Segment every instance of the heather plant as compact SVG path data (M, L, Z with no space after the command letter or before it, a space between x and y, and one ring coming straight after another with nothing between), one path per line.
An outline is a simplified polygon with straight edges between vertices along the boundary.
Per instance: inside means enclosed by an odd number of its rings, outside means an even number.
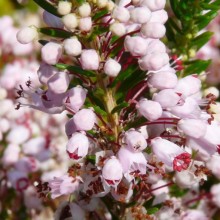
M115 2L108 0L85 1L81 0L71 1L59 1L33 0L44 9L43 18L48 27L39 27L31 26L22 28L17 35L19 42L26 44L37 40L41 45L41 62L37 75L42 86L35 85L31 80L17 90L18 100L17 109L26 106L51 114L67 113L69 121L64 125L67 137L66 150L71 165L63 176L55 176L45 183L38 182L37 189L39 195L45 199L55 199L59 197L61 201L55 211L55 219L184 219L210 219L218 216L219 198L219 154L220 132L215 101L218 97L211 93L205 94L203 90L205 71L211 61L195 58L196 53L212 36L211 32L203 30L218 13L220 2L207 0L169 0L140 0L127 1L123 0Z

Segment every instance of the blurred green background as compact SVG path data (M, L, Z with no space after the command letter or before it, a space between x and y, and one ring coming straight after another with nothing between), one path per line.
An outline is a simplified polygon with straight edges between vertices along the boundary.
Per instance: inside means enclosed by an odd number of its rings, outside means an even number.
M29 0L29 3L27 5L23 6L18 4L17 1L18 0L0 0L0 16L5 15L13 15L14 11L17 9L21 9L26 10L33 11L33 12L37 10L37 5L35 4L33 0Z

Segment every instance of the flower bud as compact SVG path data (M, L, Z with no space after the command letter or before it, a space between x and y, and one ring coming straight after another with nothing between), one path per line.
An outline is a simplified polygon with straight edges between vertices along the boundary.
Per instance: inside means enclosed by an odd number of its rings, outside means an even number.
M47 84L49 89L56 94L60 94L66 92L66 91L68 88L70 81L69 74L67 72L63 71L64 72L59 72L54 75L49 79Z
M0 131L3 133L5 133L10 129L11 125L9 120L5 118L0 118Z
M117 186L120 182L123 176L123 170L121 165L119 161L116 157L112 157L106 161L102 170L102 175L107 184L111 185L112 186Z
M127 8L118 6L116 6L113 11L112 13L112 17L120 22L124 23L128 22L128 21L130 18L130 14Z
M17 40L22 44L26 44L30 43L35 39L37 38L38 34L37 29L34 27L25 27L23 28L17 32Z
M46 139L43 137L35 137L37 138L33 138L29 140L25 143L23 144L22 149L22 150L25 154L35 156L40 153L40 152L45 150L47 146L46 147L47 142L46 144Z
M139 36L129 37L131 36L126 36L124 43L125 49L129 51L133 56L143 56L147 54L147 52L148 44L149 44L147 40Z
M178 130L184 133L184 134L194 138L199 138L204 136L206 132L207 128L207 124L203 121L198 119L187 119L187 118L179 121L177 125Z
M155 101L159 103L160 103L160 104L162 108L166 108L173 107L177 105L181 98L180 97L174 90L170 89L165 89L159 92L160 93L155 93L153 96L153 101Z
M108 11L112 11L114 9L115 5L116 4L112 1L110 0L108 0L107 5L108 6L106 6Z
M19 155L21 150L20 149L19 145L15 144L8 144L7 148L4 151L2 159L2 164L3 162L4 166L7 166L15 164L19 159Z
M146 7L137 7L135 8L130 11L131 20L135 23L143 24L148 22L151 16L151 11Z
M154 23L152 22L156 23L160 23L162 24L166 23L167 19L168 21L168 15L166 11L164 10L157 10L159 11L152 12L149 22Z
M219 96L219 91L216 87L212 86L214 87L210 87L204 90L203 93L205 97L209 94L211 93L212 94L216 96L217 99Z
M138 61L139 65L142 70L149 70L156 71L160 69L164 66L169 63L169 57L167 53L151 53L146 55L140 59Z
M73 116L73 121L75 125L77 130L82 131L87 131L92 129L95 123L96 119L96 117L94 111L91 109L83 109L79 111Z
M165 53L166 51L166 45L165 47L164 43L157 39L154 39L150 41L147 48L147 54L160 53Z
M40 83L45 85L47 84L49 79L54 75L59 72L58 71L55 67L54 67L43 62L40 65L40 66L37 72Z
M56 64L58 62L62 55L62 46L59 44L54 42L50 42L48 43L41 48L41 52L42 60L46 63L52 65Z
M67 55L74 56L79 56L81 54L82 50L82 46L80 42L77 38L71 38L64 40L63 44L64 48L64 49Z
M83 88L79 86L73 88L68 91L68 96L67 94L70 104L72 110L73 108L73 111L77 112L83 105L85 101L87 93L87 92L88 91Z
M109 58L106 62L104 66L104 70L105 74L109 75L107 76L116 77L118 75L121 70L121 66L120 63L119 63L113 59Z
M58 13L61 15L66 15L70 13L72 8L72 3L68 1L59 1L58 6Z
M79 29L83 32L89 32L91 30L92 26L92 21L91 17L87 17L79 19Z
M69 140L66 148L70 158L77 160L86 156L88 152L89 145L89 141L87 137L83 134L78 132L75 132Z
M84 3L83 4L79 6L78 11L80 16L82 17L86 17L90 16L91 12L91 5L90 7L89 3L86 2Z
M151 11L155 11L160 10L164 8L166 3L166 0L149 0L151 1L147 0L142 0L140 5L143 6L144 6L148 7Z
M10 130L10 131L7 135L6 139L9 143L16 144L21 144L28 140L28 139L30 136L30 130L24 126L20 125L18 126L17 126Z
M169 69L171 70L160 71L153 73L149 76L148 81L149 85L155 88L160 89L172 89L177 85L178 79L175 73L175 70L173 69Z
M97 3L98 8L103 8L107 6L108 2L108 0L96 0L96 5Z
M59 28L63 28L64 25L60 18L46 11L44 11L43 14L43 19L46 24L50 27Z
M163 112L161 107L159 103L157 102L145 99L141 99L136 106L140 114L150 121L154 121L161 117L162 113Z
M76 30L75 29L78 25L78 19L76 15L77 14L71 13L66 15L62 18L64 24L66 28L72 31Z
M125 133L125 143L127 144L126 148L127 147L132 151L136 152L140 152L146 148L147 147L147 143L144 137L140 132L134 130L130 130Z
M145 37L150 38L158 39L164 37L165 33L166 33L166 29L164 25L160 23L155 22L149 23L150 22L143 24L141 27L141 32Z
M99 56L96 51L97 50L91 49L87 49L89 50L83 50L81 54L80 61L83 69L86 70L98 70L99 66Z
M124 25L125 24L114 22L116 23L111 24L110 29L110 30L112 33L113 34L120 37L121 36L125 34L126 33L126 29Z

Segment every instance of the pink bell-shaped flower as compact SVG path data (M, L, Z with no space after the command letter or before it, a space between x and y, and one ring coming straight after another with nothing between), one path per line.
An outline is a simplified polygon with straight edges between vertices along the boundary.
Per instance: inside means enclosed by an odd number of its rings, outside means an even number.
M54 177L54 179L49 181L49 186L51 189L51 198L54 199L62 195L68 195L78 190L80 185L80 184L82 181L81 177L78 176L74 178L66 174L66 175L59 177Z
M106 161L102 170L102 175L107 184L109 184L111 186L117 186L120 182L123 176L123 171L122 166L119 161L116 157L112 157Z
M139 132L131 129L125 133L125 139L126 147L127 147L132 151L136 152L140 152L146 148L147 147L147 143L145 138L144 137L140 132Z
M171 68L167 68L169 69L162 69L157 72L150 74L148 80L149 86L153 87L157 89L173 89L177 85L178 79L175 73L175 70Z
M160 104L162 108L166 108L173 107L177 105L181 98L179 94L177 93L172 89L164 89L159 92L154 94L153 97L153 101L155 101L159 103L160 103Z
M83 134L78 132L75 132L69 140L67 144L67 153L68 153L70 158L77 160L86 156L88 152L89 145L89 141L87 137Z
M179 121L177 125L178 130L184 133L184 134L194 138L198 138L203 137L206 133L207 127L207 123L204 121L197 119L183 119Z
M70 80L68 72L62 71L64 72L59 72L54 75L51 77L50 78L47 83L49 89L56 94L60 94L66 92L66 91L68 88L70 81Z
M198 75L190 75L178 80L177 86L175 87L175 91L179 93L180 93L186 97L191 95L195 94L200 91L201 87L201 80L196 76Z
M157 157L160 160L165 164L170 167L173 167L173 170L179 171L187 169L191 161L190 154L186 152L177 145L167 140L166 140L159 137L154 139L151 142L152 149L154 153Z
M184 104L182 105L177 105L169 109L170 112L178 117L183 118L196 118L200 117L201 111L198 104L196 100L190 97L188 97L187 99L186 97Z
M58 70L54 67L43 62L40 65L40 66L37 72L40 83L44 84L45 85L46 85L48 81L51 77L57 73L58 73Z
M146 174L146 170L147 162L146 158L145 158L143 153L139 152L136 153L131 151L130 150L123 146L122 146L118 152L117 156L121 164L123 169L123 173L130 173L136 171L140 172L142 174Z
M67 97L67 101L69 100L70 105L71 109L73 109L74 112L77 112L83 105L85 101L87 93L87 90L86 90L80 86L76 86L69 90L68 91Z

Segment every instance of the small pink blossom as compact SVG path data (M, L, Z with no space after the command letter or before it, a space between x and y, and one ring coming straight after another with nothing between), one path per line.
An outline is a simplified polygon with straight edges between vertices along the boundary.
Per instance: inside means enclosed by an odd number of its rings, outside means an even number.
M82 177L76 176L78 177L72 177L66 174L66 175L59 177L54 177L54 179L49 181L49 186L51 189L51 198L54 199L60 196L64 195L68 195L78 190L80 186L80 183L83 182L81 178Z

